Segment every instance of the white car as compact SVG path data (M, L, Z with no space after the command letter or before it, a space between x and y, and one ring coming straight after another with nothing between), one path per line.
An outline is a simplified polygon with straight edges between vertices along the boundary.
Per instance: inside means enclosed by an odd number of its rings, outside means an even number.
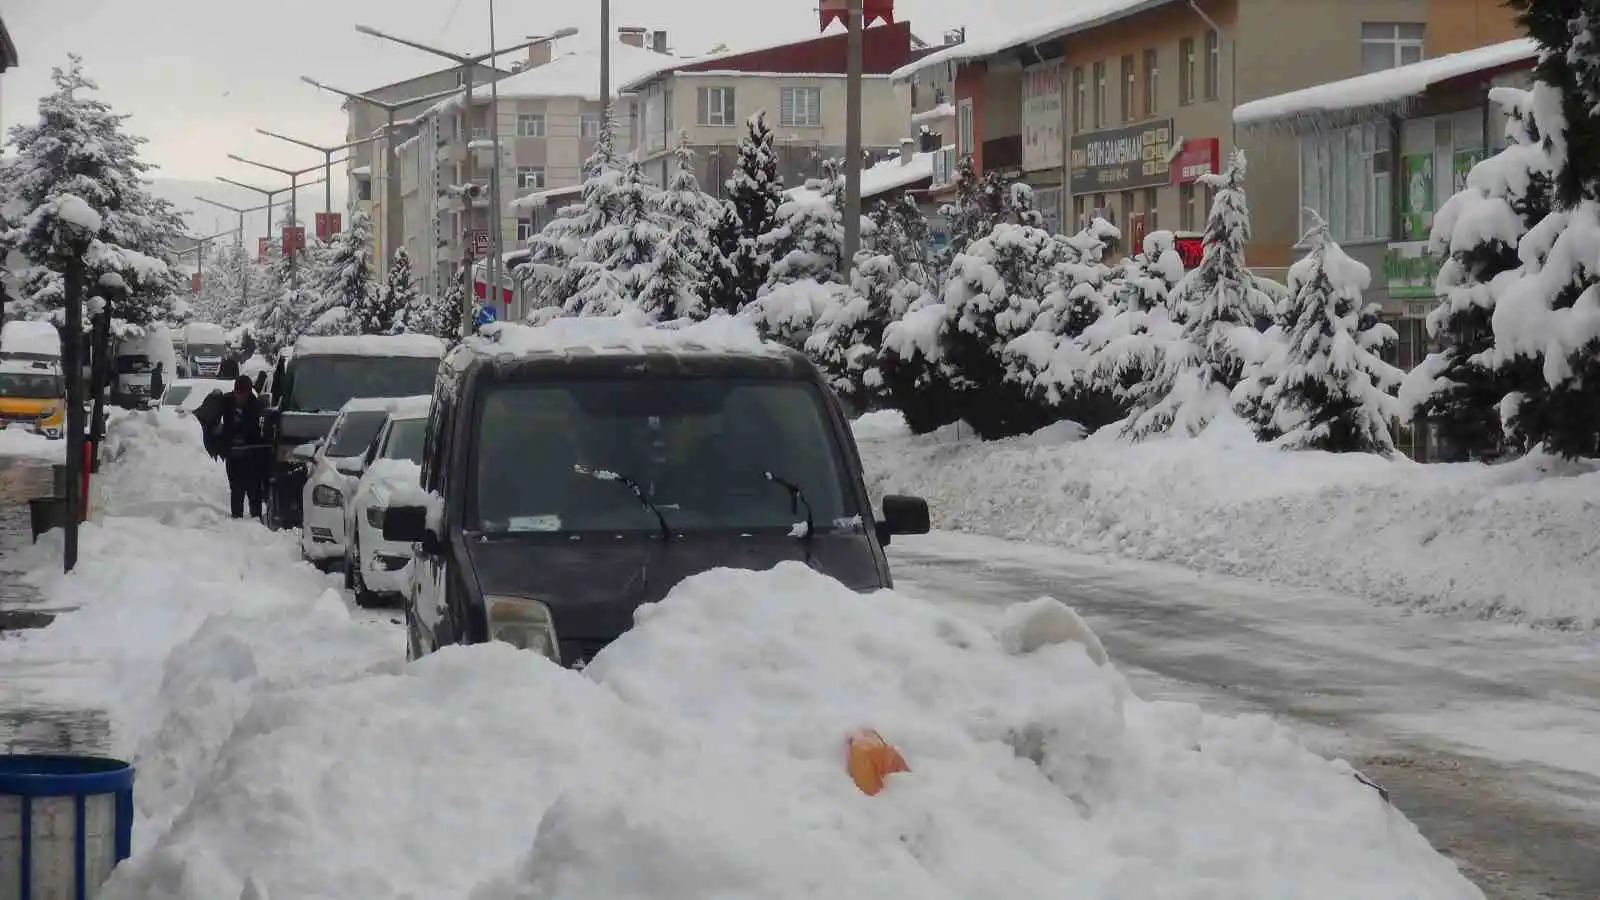
M412 552L410 544L386 541L383 537L383 521L391 498L401 486L418 486L431 397L423 396L397 401L369 450L363 472L347 505L345 579L359 606L373 606L397 600L403 593Z
M345 403L334 420L326 437L316 442L301 445L292 451L291 458L307 466L308 474L302 493L301 549L305 559L326 568L344 559L346 554L346 499L351 496L364 468L368 450L397 398L354 398Z
M167 386L164 390L159 404L161 408L173 410L182 415L194 412L211 393L219 391L225 394L231 393L233 389L233 382L229 380L205 379L177 379Z

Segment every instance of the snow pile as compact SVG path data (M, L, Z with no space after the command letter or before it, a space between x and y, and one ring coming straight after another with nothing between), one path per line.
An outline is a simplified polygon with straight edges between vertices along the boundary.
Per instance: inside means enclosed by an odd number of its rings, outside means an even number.
M60 439L52 440L16 425L0 428L0 458L11 457L24 457L44 460L54 463L64 463L65 441Z
M1600 627L1600 541L1593 528L1595 504L1600 503L1600 469L1589 463L1564 463L1539 454L1509 465L1417 465L1406 460L1354 454L1286 453L1256 442L1241 421L1225 416L1198 439L1157 441L1131 447L1115 439L1112 425L1083 442L1064 446L1031 446L1027 437L986 443L955 438L955 426L921 437L861 441L868 486L874 494L909 493L929 499L936 526L1183 565L1305 587L1351 592L1380 602L1578 628Z
M294 356L319 355L336 355L437 358L443 356L445 348L443 342L432 336L420 334L402 334L398 335L337 335L300 337L293 347Z
M883 591L869 601L795 562L764 573L717 570L688 579L663 603L641 609L636 626L579 673L502 645L449 649L401 670L258 695L194 793L193 801L156 846L121 867L101 895L106 900L211 900L218 897L468 897L475 900L761 897L766 898L1068 896L1303 898L1474 900L1482 896L1344 764L1318 759L1266 718L1218 719L1190 705L1139 701L1071 610L1046 599L1009 610L993 630L909 597ZM845 736L865 726L879 730L910 762L876 798L862 794L845 773ZM277 620L238 641L280 640Z

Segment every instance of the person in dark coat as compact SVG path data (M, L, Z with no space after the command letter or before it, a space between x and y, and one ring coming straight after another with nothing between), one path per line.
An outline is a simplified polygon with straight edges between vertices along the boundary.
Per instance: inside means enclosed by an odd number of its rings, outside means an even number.
M165 363L157 362L152 370L150 384L150 395L149 400L151 406L158 405L165 389L165 381L163 371Z
M214 445L224 456L230 491L230 507L233 518L242 518L246 499L248 499L252 518L263 518L265 462L269 454L262 423L265 410L248 377L240 376L235 379L233 391L221 408L221 413L214 431Z
M219 377L225 379L236 379L240 374L240 362L238 358L231 354L223 358L220 366L219 373Z

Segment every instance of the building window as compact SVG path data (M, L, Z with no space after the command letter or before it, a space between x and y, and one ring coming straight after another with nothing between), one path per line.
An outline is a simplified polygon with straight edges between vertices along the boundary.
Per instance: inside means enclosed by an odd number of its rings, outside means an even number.
M1375 123L1307 136L1300 141L1300 207L1304 210L1315 210L1329 225L1331 236L1339 241L1385 240L1390 238L1392 214L1391 135L1387 124ZM1302 234L1310 230L1312 222L1310 214L1302 211ZM1451 159L1448 151L1442 158ZM1478 141L1476 135L1467 142Z
M526 242L535 234L534 221L529 218L518 218L516 226L516 240L519 242Z
M586 113L581 116L580 134L581 140L586 144L591 144L599 138L601 125L601 115Z
M1122 57L1121 62L1122 86L1120 101L1123 122L1131 122L1136 118L1137 75L1134 56L1130 54Z
M1081 230L1090 224L1090 217L1089 198L1085 196L1074 197L1074 217L1077 229Z
M785 87L780 90L780 127L820 127L822 123L821 118L821 88L811 87Z
M1220 34L1214 29L1208 29L1204 35L1205 44L1204 97L1208 100L1215 100L1219 97L1220 74Z
M1195 199L1195 188L1193 183L1179 184L1179 229L1183 232L1195 232L1195 217L1194 213Z
M1146 234L1159 230L1158 219L1159 193L1158 188L1147 188L1145 192L1144 203ZM1142 248L1133 248L1137 251L1142 251Z
M1073 91L1072 100L1072 119L1070 123L1070 129L1074 132L1086 131L1087 89L1084 69L1080 67L1075 67L1072 72Z
M1191 104L1195 101L1197 73L1196 41L1192 38L1185 38L1180 41L1179 96L1181 106Z
M697 89L697 123L702 126L730 127L736 124L735 92L733 87L712 87Z
M517 136L527 138L541 138L546 137L546 120L543 114L518 114L517 119Z
M546 188L546 176L544 167L526 166L518 166L517 171L517 184L519 189L528 190L539 190Z
M958 155L963 156L974 154L974 108L972 98L967 98L958 102L957 123Z
M1421 61L1425 57L1423 52L1425 27L1422 23L1364 23L1362 27L1361 50L1362 71L1367 74Z
M1159 106L1159 59L1158 52L1155 48L1145 49L1143 56L1144 72L1144 102L1143 113L1146 118L1152 118L1157 114Z
M1105 61L1095 62L1093 69L1094 81L1094 95L1093 124L1096 129L1104 127L1108 111L1108 90L1106 66Z

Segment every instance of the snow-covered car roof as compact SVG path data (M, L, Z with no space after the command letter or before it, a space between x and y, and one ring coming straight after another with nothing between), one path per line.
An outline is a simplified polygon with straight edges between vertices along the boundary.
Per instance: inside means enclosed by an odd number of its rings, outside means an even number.
M633 316L561 317L538 326L501 322L484 326L478 335L463 342L460 351L499 359L565 356L637 355L650 353L784 356L789 352L782 345L763 340L752 323L742 318L724 315L678 327L672 324L653 324Z
M389 409L390 418L395 420L425 418L430 414L432 399L432 395L417 395L408 397L392 399Z
M442 358L445 351L445 344L433 336L414 334L398 335L318 336L301 337L292 348L293 357L317 355L395 357Z
M349 400L340 408L340 413L367 412L394 412L399 405L414 398L355 397Z

